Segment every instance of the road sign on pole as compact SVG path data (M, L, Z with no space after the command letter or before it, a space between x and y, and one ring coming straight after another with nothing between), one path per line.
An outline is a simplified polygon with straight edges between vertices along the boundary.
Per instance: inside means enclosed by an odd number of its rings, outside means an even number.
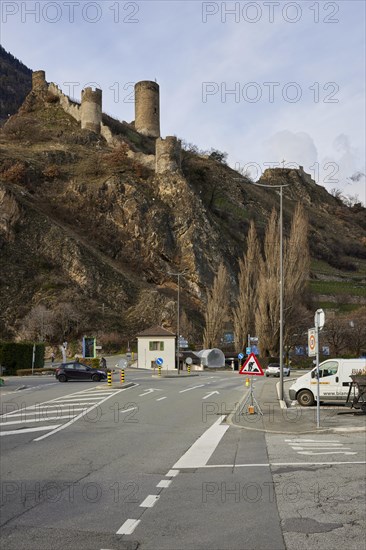
M258 360L254 353L251 353L241 368L239 372L239 374L251 375L258 376L264 376L264 372L258 361Z
M162 358L157 358L156 361L155 361L158 366L162 366L164 361L163 360Z
M316 347L317 333L315 328L313 328L308 330L308 355L309 357L314 356L316 356Z

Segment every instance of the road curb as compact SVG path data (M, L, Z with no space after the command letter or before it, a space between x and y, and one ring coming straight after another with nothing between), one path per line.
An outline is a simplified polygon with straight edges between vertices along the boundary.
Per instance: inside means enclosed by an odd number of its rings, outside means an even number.
M366 426L360 427L351 426L328 428L319 428L309 429L302 431L275 430L271 430L266 428L257 428L249 426L243 426L239 424L235 423L234 418L237 412L241 408L242 404L246 397L246 394L237 405L234 411L226 416L225 422L230 425L242 429L267 433L276 434L297 435L301 435L319 433L339 433L346 432L361 433L366 432ZM287 406L283 407L287 410ZM279 399L281 409L281 403Z

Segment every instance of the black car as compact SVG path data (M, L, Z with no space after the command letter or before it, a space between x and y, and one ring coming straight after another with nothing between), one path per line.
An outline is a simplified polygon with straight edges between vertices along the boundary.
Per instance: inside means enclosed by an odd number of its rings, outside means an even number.
M107 375L105 371L96 369L83 364L79 362L73 361L75 362L62 363L56 370L55 374L57 379L61 382L66 382L70 380L91 380L96 382L107 379Z

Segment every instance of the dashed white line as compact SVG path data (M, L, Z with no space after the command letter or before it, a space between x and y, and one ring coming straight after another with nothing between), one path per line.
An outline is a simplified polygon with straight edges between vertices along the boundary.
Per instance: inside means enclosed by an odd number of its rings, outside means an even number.
M160 401L165 399L168 397L163 397L156 399L156 401Z
M166 477L174 477L178 475L179 474L179 470L173 469L171 469L171 471L170 469L166 475Z
M124 523L117 532L116 534L127 535L132 534L135 529L140 522L142 520L129 519L124 522Z
M148 495L145 499L139 506L142 507L150 508L154 506L158 499L160 498L159 495Z
M169 487L172 481L173 480L162 480L155 486L158 488L165 488Z

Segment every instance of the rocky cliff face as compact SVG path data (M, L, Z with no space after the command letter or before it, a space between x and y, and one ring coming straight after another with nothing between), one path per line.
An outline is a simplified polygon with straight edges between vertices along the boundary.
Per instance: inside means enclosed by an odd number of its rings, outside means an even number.
M155 174L152 159L153 141L132 131L129 125L109 121L119 132L114 148L101 137L80 128L79 124L63 110L57 97L49 94L38 95L31 92L18 114L7 122L1 135L0 172L0 245L2 258L0 304L2 314L0 328L1 335L16 335L24 317L34 305L43 304L52 309L60 302L70 303L86 317L84 329L108 324L108 329L123 331L128 336L149 325L160 323L173 329L176 315L177 278L169 273L186 272L181 279L182 305L193 321L199 325L206 287L211 284L220 261L227 263L235 290L238 261L244 251L246 234L250 219L254 218L262 235L270 210L279 205L276 191L260 189L220 162L188 152L183 153L182 172ZM366 234L364 211L345 207L301 170L266 170L261 183L289 183L284 192L284 219L287 232L294 205L300 200L308 210L311 222L311 249L314 258L326 260L335 242L341 257L362 258ZM100 304L109 312L105 320L100 318Z

